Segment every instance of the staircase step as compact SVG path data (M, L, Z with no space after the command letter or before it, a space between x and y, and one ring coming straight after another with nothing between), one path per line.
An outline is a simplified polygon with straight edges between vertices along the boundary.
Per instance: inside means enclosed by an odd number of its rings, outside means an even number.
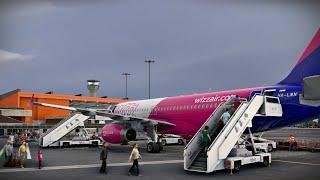
M195 161L202 162L207 162L207 157L197 157L195 160Z
M205 167L189 166L191 167L188 169L192 170L205 171L208 169Z
M197 157L202 157L207 158L207 154L205 153L201 153L197 155L199 156Z
M193 162L192 166L199 167L205 167L206 169L207 165L207 162Z

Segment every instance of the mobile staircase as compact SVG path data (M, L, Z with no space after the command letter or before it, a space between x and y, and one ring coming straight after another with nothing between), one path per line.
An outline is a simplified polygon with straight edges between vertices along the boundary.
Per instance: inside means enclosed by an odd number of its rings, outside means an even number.
M69 116L65 118L58 123L44 134L42 136L40 139L39 144L42 147L47 147L53 144L58 141L66 135L72 131L76 128L80 126L84 126L84 121L85 121L91 117L78 113L74 113Z
M226 108L230 107L235 99L234 97L230 98L227 102L220 104L198 131L184 149L184 169L187 171L192 171L208 173L218 170L227 169L238 171L241 165L258 162L268 165L271 163L271 154L267 153L257 152L253 140L251 141L252 152L247 150L247 146L239 144L246 129L248 130L252 140L253 138L250 129L252 126L252 119L256 116L267 116L282 117L282 108L278 97L265 96L257 94L248 102L244 101L242 102L232 115L229 120L223 128L216 136L212 143L206 152L203 151L203 147L201 143L202 137L202 133L201 133L205 126L208 126L210 135L214 134L218 127L218 122L221 116L225 111Z

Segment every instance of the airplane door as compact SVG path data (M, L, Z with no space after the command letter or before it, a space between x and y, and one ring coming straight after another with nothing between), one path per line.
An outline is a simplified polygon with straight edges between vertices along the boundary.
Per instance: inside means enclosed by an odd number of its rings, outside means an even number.
M282 112L282 107L280 103L279 97L269 96L264 96L264 112L266 116L281 117L282 117L283 111Z
M249 97L248 101L249 101L255 96L253 95L260 94L261 94L262 91L260 90L254 90L256 91L252 91Z
M264 90L263 91L263 95L266 96L272 96L276 97L277 95L277 90L275 89L266 89Z

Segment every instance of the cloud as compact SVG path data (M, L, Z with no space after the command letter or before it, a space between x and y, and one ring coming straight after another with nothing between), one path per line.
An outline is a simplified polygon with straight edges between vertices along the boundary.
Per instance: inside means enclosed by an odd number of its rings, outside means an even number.
M14 61L21 61L28 60L34 58L34 56L32 55L25 55L17 53L7 51L3 50L0 49L0 64L1 62Z

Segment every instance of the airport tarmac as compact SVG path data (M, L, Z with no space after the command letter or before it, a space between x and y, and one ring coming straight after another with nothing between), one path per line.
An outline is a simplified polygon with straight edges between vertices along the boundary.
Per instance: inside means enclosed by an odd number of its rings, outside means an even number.
M301 128L289 127L285 127L287 128L278 129L267 131L263 133L263 138L264 138L277 141L287 141L289 136L292 135L294 135L299 143L301 141L303 140L307 142L316 142L320 143L320 128Z
M320 179L320 153L300 152L276 151L272 153L273 161L271 167L262 167L255 165L243 166L239 173L231 175L226 171L220 171L208 174L204 174L187 172L183 171L183 146L173 145L175 146L166 146L162 153L153 154L147 153L142 145L141 152L143 158L140 162L140 167L143 177L130 177L126 174L131 164L127 162L131 150L130 146L112 145L108 158L108 174L101 174L98 172L100 164L99 157L100 148L79 147L63 149L64 148L57 148L43 149L44 160L43 164L44 168L40 170L36 168L37 166L36 156L37 146L33 144L31 146L32 160L28 160L26 168L0 168L0 179L20 180L55 179L66 179L70 180L75 179L127 179L131 178L160 180L179 179L213 179L273 179L277 178L286 179L300 179L304 178L313 179ZM1 147L2 147L4 140L2 140Z

